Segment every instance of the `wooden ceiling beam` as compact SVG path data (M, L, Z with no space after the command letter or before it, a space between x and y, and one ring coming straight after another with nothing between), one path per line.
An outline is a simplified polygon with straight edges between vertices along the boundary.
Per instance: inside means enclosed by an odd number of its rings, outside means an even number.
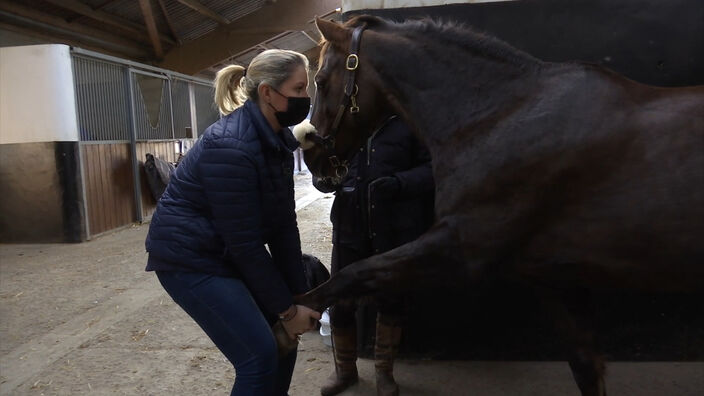
M128 48L99 40L91 39L84 36L77 36L71 32L63 32L57 28L55 29L48 27L51 31L42 32L35 27L26 27L10 23L0 22L0 29L14 32L41 40L47 43L64 44L75 47L78 47L122 58L126 58L136 60L144 60L149 56L148 52L130 47Z
M172 35L178 44L181 45L182 41L179 37L166 7L163 0L157 0L165 20L170 31Z
M126 19L108 13L104 11L92 9L89 5L76 0L43 0L52 4L90 18L121 29L141 38L149 32L143 26ZM165 35L159 38L173 45L176 42Z
M67 22L62 18L40 12L32 8L22 5L5 1L0 1L0 10L12 15L18 16L26 19L30 22L39 22L42 24L68 32L77 37L85 36L87 40L94 39L109 43L115 46L121 47L135 53L144 53L144 48L136 42L110 33L83 25Z
M99 10L113 3L118 0L105 0L105 1L98 5L94 7L94 9Z
M195 0L176 0L180 3L218 22L218 23L226 25L230 23L229 20L221 16L202 4Z
M139 0L140 7L144 18L148 33L152 43L157 58L161 58L163 55L163 50L159 39L156 25L151 7L150 0Z
M328 15L341 5L339 0L290 0L268 4L256 11L234 21L227 25L221 25L212 32L192 41L185 43L181 46L170 49L165 55L159 66L168 69L177 71L185 74L194 75L226 59L232 58L232 54L239 53L270 39L272 35L286 31L299 31L309 29L312 25L314 15Z

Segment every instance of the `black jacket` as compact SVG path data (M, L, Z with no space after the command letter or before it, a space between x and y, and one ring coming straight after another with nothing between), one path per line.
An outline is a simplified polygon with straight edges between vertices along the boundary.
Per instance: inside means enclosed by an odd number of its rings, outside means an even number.
M242 107L211 125L184 158L174 172L152 218L146 244L149 254L147 270L197 272L241 278L259 303L271 314L282 312L293 303L292 295L304 293L307 289L301 258L300 240L296 220L293 184L293 152L299 145L287 128L275 133L255 103L247 101Z
M336 185L326 185L326 180L314 179L314 185L320 190L326 192L334 190L336 196L331 213L331 219L333 226L333 243L358 250L364 255L379 254L413 240L425 232L432 222L434 186L430 157L426 148L398 117L393 117L371 136L351 161L347 175ZM391 195L376 188L378 179L387 176L394 176L398 181L399 190Z

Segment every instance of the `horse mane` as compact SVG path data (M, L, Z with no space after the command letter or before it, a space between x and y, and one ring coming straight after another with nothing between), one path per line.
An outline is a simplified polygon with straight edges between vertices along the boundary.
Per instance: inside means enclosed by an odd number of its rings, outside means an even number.
M444 21L440 19L434 19L427 17L400 22L396 22L369 15L360 15L352 18L343 25L352 28L365 24L368 28L378 31L383 31L414 35L440 42L444 42L459 47L465 48L487 57L497 59L523 67L529 65L542 64L540 60L520 50L497 38L474 30L465 24L454 21Z

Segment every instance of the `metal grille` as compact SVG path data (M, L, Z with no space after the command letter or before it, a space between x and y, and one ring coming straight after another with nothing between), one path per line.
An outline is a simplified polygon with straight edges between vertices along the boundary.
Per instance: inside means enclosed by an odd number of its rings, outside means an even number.
M125 69L117 65L98 60L73 56L73 66L78 124L82 141L103 141L130 140L130 134L128 104Z
M214 102L214 88L210 86L194 83L193 86L196 114L197 130L198 135L202 135L206 128L219 119L219 113Z
M173 139L173 135L170 100L169 101L168 79L134 72L133 74L134 100L134 109L136 132L137 140L154 140Z
M174 135L175 138L189 138L193 137L193 134L188 132L192 129L189 89L189 85L186 81L175 79L171 79L171 94L173 109Z

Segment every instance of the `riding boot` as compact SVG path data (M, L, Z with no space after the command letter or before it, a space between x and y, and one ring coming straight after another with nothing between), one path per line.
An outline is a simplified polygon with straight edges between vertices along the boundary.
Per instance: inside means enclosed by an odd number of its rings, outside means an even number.
M379 313L377 316L375 350L375 360L377 396L395 396L399 395L399 388L393 376L393 362L400 343L401 333L400 323L395 320L390 320Z
M358 374L356 365L357 353L357 347L356 326L348 328L332 328L332 335L333 353L335 364L335 371L331 374L326 383L321 388L321 396L331 396L342 392L354 384L358 381Z

